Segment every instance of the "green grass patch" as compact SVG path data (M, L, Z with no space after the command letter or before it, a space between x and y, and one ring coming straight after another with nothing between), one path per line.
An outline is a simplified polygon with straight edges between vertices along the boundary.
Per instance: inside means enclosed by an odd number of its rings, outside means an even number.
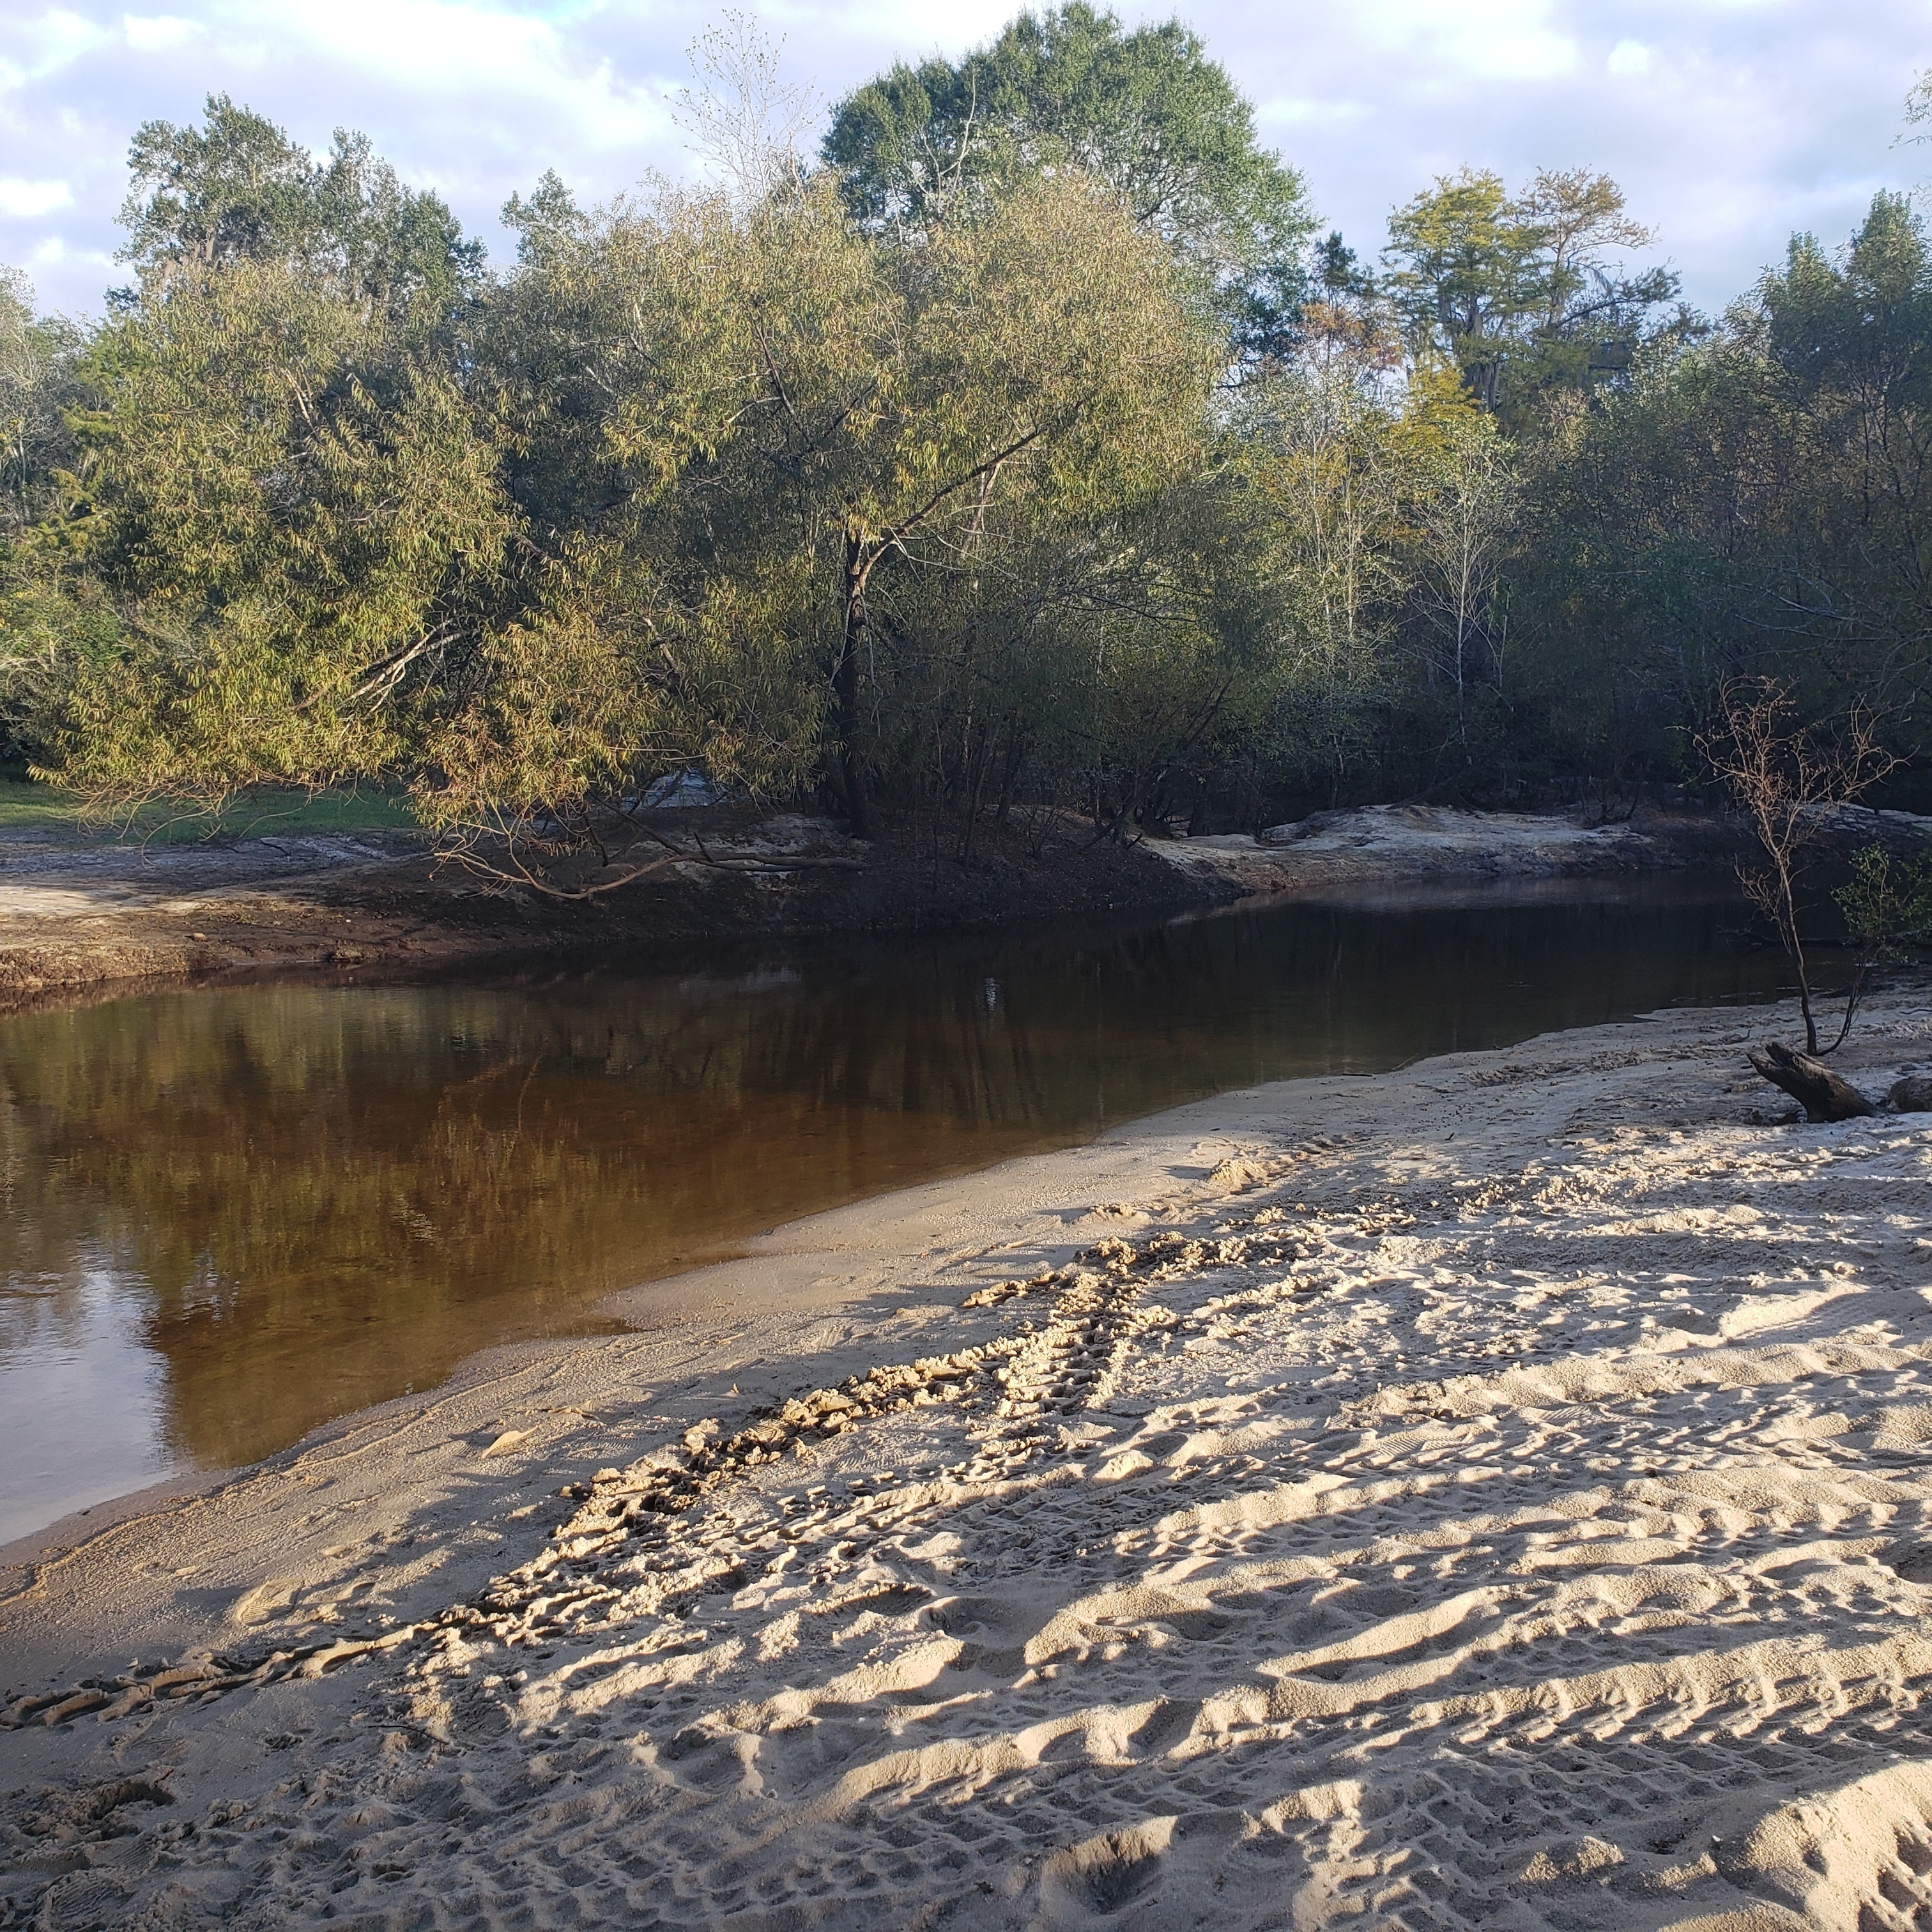
M192 842L213 837L278 836L298 833L340 832L412 828L416 824L404 796L379 790L329 790L312 794L300 790L263 790L237 800L218 816L191 812L179 805L158 801L110 820L83 816L82 802L75 794L16 776L0 776L0 835L24 830L49 832L83 842L110 842L124 837L166 843Z

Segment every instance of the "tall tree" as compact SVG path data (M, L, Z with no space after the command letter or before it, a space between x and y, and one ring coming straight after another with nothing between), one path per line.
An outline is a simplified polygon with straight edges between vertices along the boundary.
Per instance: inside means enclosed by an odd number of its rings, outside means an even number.
M76 365L86 340L82 328L62 317L38 313L32 284L20 272L0 266L0 534L18 535L46 506L56 468L73 461L73 441L67 414L77 400Z
M1408 564L1408 602L1418 616L1425 677L1453 692L1456 736L1466 760L1468 752L1468 700L1472 686L1487 685L1501 696L1505 678L1507 628L1500 581L1516 530L1520 486L1513 453L1492 417L1424 375L1412 382L1398 448L1404 469L1405 509L1402 546Z
M63 509L82 485L76 472L85 467L74 425L89 398L82 373L87 332L66 318L37 314L32 284L16 272L0 268L0 754L10 760L30 759L44 751L44 724L64 684L64 671L75 646L97 646L109 633L97 586L61 535Z
M1304 290L1304 247L1313 228L1300 176L1257 142L1251 108L1194 32L1175 20L1127 31L1114 14L1072 0L1052 11L1020 15L993 43L953 63L935 58L914 68L902 64L854 93L837 107L822 148L854 212L868 225L922 226L1024 174L1081 168L1120 191L1137 224L1166 242L1215 301L1243 349L1276 351L1292 340Z
M1774 676L1810 717L1832 716L1857 694L1878 710L1895 746L1912 746L1932 650L1932 534L1926 508L1932 476L1932 260L1916 216L1903 199L1882 195L1847 246L1833 256L1808 235L1794 239L1785 263L1731 309L1713 340L1645 352L1629 393L1575 420L1538 469L1541 535L1533 573L1552 656L1576 681L1573 649L1597 667L1582 682L1650 693L1649 710L1683 730L1708 735L1727 682Z
M1077 176L1022 182L974 220L941 225L916 250L864 235L850 224L828 183L737 209L727 199L666 200L646 210L623 209L574 242L551 237L514 298L520 316L501 338L521 370L510 410L524 457L514 488L538 518L607 557L627 556L656 653L707 623L744 626L818 670L833 779L856 829L870 830L874 718L935 627L933 600L985 574L988 552L1018 554L1023 530L1147 490L1199 432L1214 358L1178 297L1172 266L1158 242L1136 232L1112 194ZM782 708L809 730L815 707L801 699Z
M1282 672L1276 723L1280 750L1292 771L1338 800L1364 742L1371 708L1384 693L1390 672L1387 652L1406 577L1398 542L1402 483L1394 436L1396 418L1375 359L1333 350L1272 371L1245 399L1235 453L1248 576Z
M129 153L130 188L120 217L130 236L120 257L135 266L145 286L158 291L185 277L202 277L239 262L279 263L338 285L343 291L403 308L421 302L438 316L448 310L482 269L483 244L466 238L446 204L434 192L409 189L363 136L338 129L329 156L320 162L274 124L222 95L208 97L200 126L150 121L137 130Z
M1625 372L1649 316L1676 293L1676 278L1661 267L1628 274L1614 258L1654 238L1626 214L1624 194L1606 176L1540 170L1523 195L1513 198L1493 172L1468 170L1442 178L1391 214L1384 286L1402 318L1414 356L1441 359L1458 370L1481 406L1492 412L1552 385L1579 388Z
M103 332L88 360L100 405L80 422L89 462L84 490L64 512L63 526L118 614L118 647L77 662L56 745L64 776L101 795L127 800L155 792L211 799L261 782L316 784L405 770L422 708L444 675L477 647L511 532L491 446L448 370L410 346L386 314L314 284L281 265L240 261L203 284L182 284Z

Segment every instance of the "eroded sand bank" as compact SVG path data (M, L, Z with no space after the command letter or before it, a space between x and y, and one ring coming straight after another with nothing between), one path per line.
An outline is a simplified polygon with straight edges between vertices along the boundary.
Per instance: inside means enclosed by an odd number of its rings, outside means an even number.
M1366 1078L1291 1082L1188 1108L1078 1149L824 1216L674 1291L706 1306L675 1327L486 1358L452 1388L356 1418L212 1492L156 1499L66 1549L13 1552L0 1619L10 1728L0 1732L0 1923L69 1926L585 1924L795 1927L1888 1927L1932 1910L1932 1241L1926 1226L1932 1116L1791 1128L1742 1054L1790 1016L1753 1010L1668 1016ZM1869 1091L1932 1056L1922 994L1876 1008L1846 1059Z

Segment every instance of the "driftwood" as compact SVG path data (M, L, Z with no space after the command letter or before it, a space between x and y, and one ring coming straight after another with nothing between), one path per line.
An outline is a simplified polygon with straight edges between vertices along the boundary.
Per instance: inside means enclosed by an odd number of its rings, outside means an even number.
M1829 1123L1874 1115L1878 1110L1871 1103L1816 1058L1773 1042L1762 1048L1754 1047L1747 1050L1752 1065L1763 1078L1798 1100L1804 1107L1808 1119L1815 1123Z

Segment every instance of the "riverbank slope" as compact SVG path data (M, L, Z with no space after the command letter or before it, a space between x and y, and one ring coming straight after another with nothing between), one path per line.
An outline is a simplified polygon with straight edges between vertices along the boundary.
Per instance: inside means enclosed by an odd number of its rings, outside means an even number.
M6 1922L76 1924L625 1923L740 1927L1163 1927L1375 1924L1759 1929L1886 1924L1931 1906L1932 1253L1922 1220L1932 1116L1793 1127L1742 1060L1750 1040L1789 1032L1786 1012L1677 1012L1370 1077L1288 1082L1203 1102L1071 1150L780 1229L747 1258L629 1300L638 1333L487 1357L450 1388L355 1418L216 1490L153 1500L76 1542L8 1552L0 1639L10 1698L0 1756ZM1844 1065L1871 1092L1932 1058L1922 987L1879 1000Z
M724 820L702 830L706 858L675 864L658 878L583 904L546 901L527 891L490 890L458 865L437 866L420 838L397 830L310 832L200 844L91 843L43 830L0 836L0 1007L62 1002L140 984L298 973L416 974L480 960L810 934L967 928L1075 914L1202 909L1246 896L1374 892L1448 882L1610 875L1726 864L1740 848L1736 827L1711 814L1644 810L1627 822L1595 826L1576 817L1471 812L1444 807L1385 806L1324 814L1264 835L1147 840L1127 848L1095 839L1085 823L1067 818L1046 837L984 835L969 865L921 829L902 827L871 843L850 839L832 821L790 814L752 823Z
M1238 881L1176 870L1146 848L1094 844L1090 830L1069 823L1042 839L986 836L971 866L962 866L916 830L903 828L862 844L828 820L789 815L680 830L704 855L672 865L654 879L586 902L567 902L488 884L454 863L439 864L420 836L393 831L314 833L196 844L92 843L34 832L0 837L0 1008L59 1002L140 985L306 973L418 975L470 962L845 933L931 931L1112 910L1179 911L1226 903L1246 890Z

